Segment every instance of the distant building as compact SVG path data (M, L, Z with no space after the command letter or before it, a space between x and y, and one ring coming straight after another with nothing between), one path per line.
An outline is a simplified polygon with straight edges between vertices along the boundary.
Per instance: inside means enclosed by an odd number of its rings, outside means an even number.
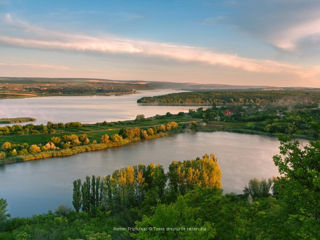
M226 110L223 112L225 114L223 115L230 116L234 114L234 110Z

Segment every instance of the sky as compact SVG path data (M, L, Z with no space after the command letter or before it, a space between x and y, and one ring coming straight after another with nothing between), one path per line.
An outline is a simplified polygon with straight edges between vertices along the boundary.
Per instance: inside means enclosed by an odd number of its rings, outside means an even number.
M93 0L89 1L77 0L36 1L32 0L0 0L0 76L15 77L50 77L99 78L121 80L136 80L186 82L239 85L320 87L320 0L314 0L149 0Z

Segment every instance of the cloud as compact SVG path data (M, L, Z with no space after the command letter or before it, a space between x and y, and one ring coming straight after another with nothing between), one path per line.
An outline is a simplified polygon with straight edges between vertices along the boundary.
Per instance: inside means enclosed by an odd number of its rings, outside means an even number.
M263 60L251 59L223 53L219 53L203 48L191 46L147 41L136 40L107 35L106 36L96 37L78 34L63 33L42 28L14 18L9 14L4 16L5 26L9 27L7 30L8 35L0 34L0 43L7 45L27 48L31 48L48 50L71 51L88 53L111 54L126 54L147 57L155 57L168 59L185 62L194 62L206 64L214 66L224 66L249 72L268 73L282 73L293 74L303 78L309 78L318 74L318 68L307 68L296 65L289 64L268 60Z
M320 19L319 15L320 7L320 1L316 0L270 0L266 1L246 0L239 1L234 1L234 4L229 6L229 14L226 15L223 20L223 24L229 24L235 27L239 30L245 32L258 39L268 43L283 51L293 52L303 50L305 46L304 42L307 41L315 47L320 42L318 41L320 34Z
M272 39L272 43L279 48L283 49L284 50L290 50L288 51L294 50L299 47L299 43L303 41L311 38L315 39L316 36L317 40L320 34L320 18L316 18L309 21L303 22L285 29L277 36Z
M24 63L16 63L0 62L0 67L20 67L37 68L35 69L40 68L56 70L70 70L70 68L65 66L58 65L42 64Z

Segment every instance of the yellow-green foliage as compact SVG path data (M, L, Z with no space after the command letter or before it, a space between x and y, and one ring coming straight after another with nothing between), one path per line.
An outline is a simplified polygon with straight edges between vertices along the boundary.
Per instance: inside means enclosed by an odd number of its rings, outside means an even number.
M219 190L222 186L221 181L221 170L218 164L217 159L214 154L211 154L210 157L206 154L201 158L197 158L199 159L189 161L179 162L173 161L169 167L169 177L172 184L172 190L175 191L185 192L189 188L195 185L202 186L200 187L219 188Z
M107 134L105 134L101 136L101 143L108 143L109 141L109 135Z
M52 137L50 140L55 144L59 144L61 142L61 138L59 137Z
M112 141L115 142L122 142L123 140L122 136L119 135L119 134L115 134L111 136Z
M11 148L11 143L10 142L6 142L2 144L1 149L7 151L5 150L10 150Z
M102 209L116 211L115 206L126 207L139 205L147 196L152 190L152 197L147 201L162 201L169 198L174 199L180 194L185 194L187 190L192 189L197 185L206 188L221 188L221 172L215 156L212 153L211 156L205 155L203 158L189 161L179 162L172 162L169 169L169 173L165 174L164 169L161 165L152 163L147 166L143 165L131 166L114 171L112 175L108 175L102 179L99 196L101 200L99 203ZM80 195L80 186L73 190L79 193L73 195L77 197L76 206L80 210L81 199L78 199ZM83 189L90 186L90 177L87 177L81 188ZM88 194L83 201L95 198L95 195L89 189ZM82 211L90 212L87 204L83 203ZM81 179L76 181L81 184ZM174 186L179 186L176 190ZM93 176L92 178L101 179Z
M119 134L114 134L110 136L107 134L102 135L99 143L95 140L91 142L86 134L76 135L77 134L64 135L60 137L57 136L51 137L49 142L44 145L40 144L34 144L29 147L27 143L17 145L17 144L12 145L10 142L6 142L0 147L4 152L2 158L15 156L17 155L25 161L44 158L69 156L83 152L93 151L105 149L111 147L121 146L133 142L138 141L141 139L148 139L166 136L168 129L174 129L179 125L175 122L171 122L167 124L168 128L164 125L156 126L148 128L147 130L138 128L139 127L121 129Z
M73 145L80 145L81 143L78 136L76 134L72 134L70 135L64 135L62 139L63 141L68 142L69 142Z
M34 144L30 146L29 151L31 153L37 153L41 152L41 148L35 144Z

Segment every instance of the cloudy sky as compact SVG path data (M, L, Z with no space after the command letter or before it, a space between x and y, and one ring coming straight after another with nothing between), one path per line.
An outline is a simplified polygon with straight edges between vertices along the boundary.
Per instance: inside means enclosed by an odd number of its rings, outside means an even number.
M211 83L245 85L284 86L303 86L320 87L320 0L161 0L126 0L96 0L92 1L72 0L39 1L31 0L0 0L0 76L69 77L103 78L125 80L142 80Z

